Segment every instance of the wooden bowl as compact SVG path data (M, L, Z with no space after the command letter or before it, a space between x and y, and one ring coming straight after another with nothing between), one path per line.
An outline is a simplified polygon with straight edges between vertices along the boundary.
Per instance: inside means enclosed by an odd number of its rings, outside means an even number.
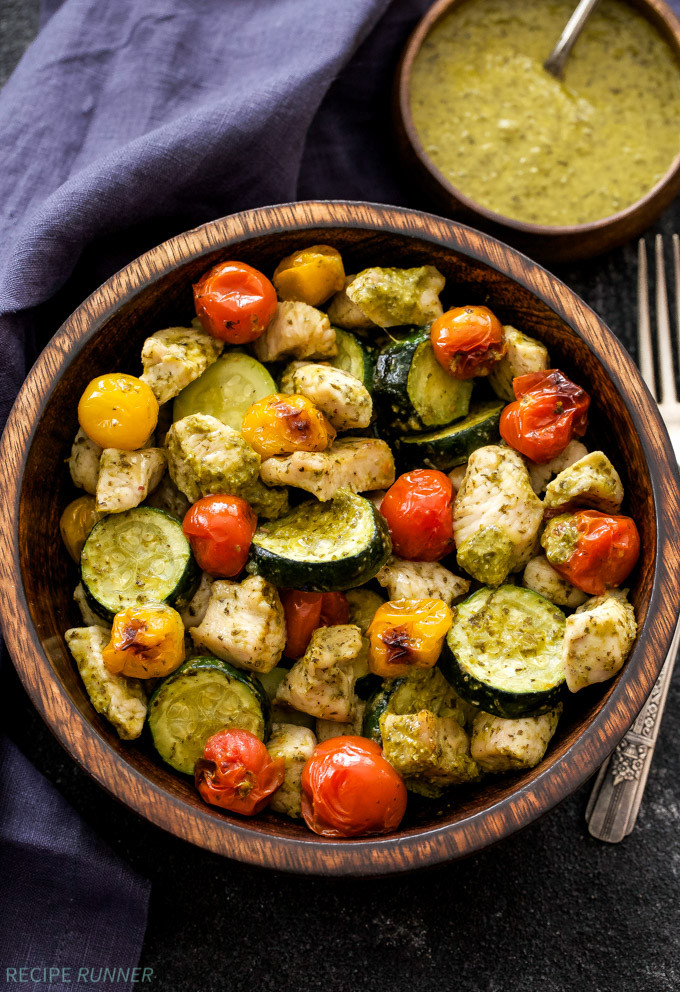
M398 144L404 161L416 180L440 207L453 217L474 225L513 245L530 255L544 261L560 262L594 256L625 243L645 230L671 203L680 190L680 149L665 175L644 197L628 207L606 218L584 224L565 226L543 225L514 220L491 210L471 199L453 185L437 168L424 150L413 121L410 105L410 83L413 63L426 37L437 22L454 8L475 0L438 0L415 27L406 45L397 70L393 101L393 113ZM626 0L653 23L669 44L680 62L680 20L663 0Z
M439 863L477 851L533 821L581 785L611 752L642 706L662 666L680 608L680 574L677 535L680 531L680 488L673 453L657 409L627 353L600 320L574 293L535 263L485 235L432 215L370 204L313 202L265 208L221 219L170 240L125 267L88 298L59 329L31 371L17 399L0 444L0 498L5 509L0 536L0 598L5 636L17 670L32 700L63 746L106 790L157 825L193 843L243 861L297 872L356 875L385 874ZM624 479L629 509L641 528L642 554L632 582L632 598L642 630L632 654L617 680L571 697L549 753L536 769L456 790L451 804L412 804L402 830L385 838L331 841L318 838L300 825L271 814L247 821L202 804L190 781L160 763L147 740L125 744L92 707L62 638L64 630L81 622L70 596L78 578L59 538L58 523L62 507L75 495L64 463L77 428L76 405L83 388L94 375L115 369L138 373L141 342L154 330L191 319L191 283L212 264L233 256L270 272L282 255L320 241L340 248L351 272L371 264L400 265L436 264L447 277L446 303L488 303L504 322L511 322L547 343L554 362L591 393L594 441L599 432Z

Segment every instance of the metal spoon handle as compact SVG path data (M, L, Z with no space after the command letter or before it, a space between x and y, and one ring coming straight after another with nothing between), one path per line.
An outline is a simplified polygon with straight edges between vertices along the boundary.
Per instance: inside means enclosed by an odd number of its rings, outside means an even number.
M544 68L556 77L561 78L565 63L576 41L580 35L590 15L598 4L600 0L580 0L574 12L565 27L556 45L544 64Z

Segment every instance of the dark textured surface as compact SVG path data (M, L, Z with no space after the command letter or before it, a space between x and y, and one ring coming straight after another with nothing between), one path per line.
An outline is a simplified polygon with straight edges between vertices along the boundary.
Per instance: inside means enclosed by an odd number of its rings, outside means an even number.
M676 742L680 688L676 677L635 834L618 846L606 846L589 837L583 820L587 787L532 828L476 858L426 874L372 882L301 879L248 868L205 854L165 835L109 799L65 755L28 702L13 673L7 674L11 711L3 716L14 739L103 838L153 883L148 930L141 965L154 968L154 987L179 992L222 990L322 989L326 992L454 989L458 992L559 992L576 987L587 992L666 992L680 988L679 908L680 844L680 754ZM627 345L632 345L635 322L635 246L559 272L598 311ZM0 0L1 71L10 68L37 22L35 4ZM680 228L680 210L676 204L655 228L669 233Z

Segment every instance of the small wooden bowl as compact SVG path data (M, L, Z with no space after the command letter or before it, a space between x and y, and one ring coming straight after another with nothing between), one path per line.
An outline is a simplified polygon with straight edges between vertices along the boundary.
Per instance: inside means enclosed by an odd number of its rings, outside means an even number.
M439 0L428 11L415 28L406 45L397 70L393 101L393 113L398 144L405 163L416 179L439 206L452 216L482 229L543 261L558 262L591 257L623 244L642 232L669 206L680 191L680 150L663 178L642 198L630 206L604 219L580 225L554 226L517 221L491 210L471 199L453 185L438 169L425 152L414 124L410 106L410 81L414 61L424 41L436 23L454 8L475 0ZM680 20L663 0L625 0L652 22L669 44L680 62Z
M32 700L65 749L111 794L162 828L197 845L243 861L297 872L358 875L385 874L438 863L475 852L530 823L580 786L606 758L637 715L662 666L680 608L680 487L673 453L657 409L629 356L599 318L561 282L531 261L485 235L432 215L370 204L313 202L264 208L218 220L166 242L125 267L84 302L57 332L31 371L17 399L0 444L0 498L5 509L0 532L0 598L5 636L17 670ZM572 697L548 754L536 769L457 790L450 804L412 804L403 828L387 837L332 842L313 835L302 826L271 814L247 821L202 804L190 781L160 763L147 739L124 744L91 705L64 642L63 631L82 622L70 597L78 576L60 541L58 526L61 510L75 494L64 463L77 428L76 405L82 390L93 375L117 369L137 373L143 338L159 328L191 320L191 283L211 265L231 257L244 260L270 273L283 255L321 241L340 248L350 272L369 265L437 265L447 278L445 303L486 303L501 317L546 342L556 363L591 393L594 442L599 431L625 482L629 510L640 527L643 553L630 588L641 628L633 653L617 679Z

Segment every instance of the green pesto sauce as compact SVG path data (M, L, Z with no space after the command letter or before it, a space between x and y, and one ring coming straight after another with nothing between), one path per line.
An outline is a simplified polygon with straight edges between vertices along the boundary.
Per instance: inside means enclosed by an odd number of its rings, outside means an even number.
M620 0L602 0L568 59L562 82L541 68L574 8L574 0L470 0L443 18L428 35L414 63L411 84L412 118L426 154L455 187L483 206L517 220L552 225L580 224L607 217L638 201L666 172L680 149L680 69L668 44L648 21Z

